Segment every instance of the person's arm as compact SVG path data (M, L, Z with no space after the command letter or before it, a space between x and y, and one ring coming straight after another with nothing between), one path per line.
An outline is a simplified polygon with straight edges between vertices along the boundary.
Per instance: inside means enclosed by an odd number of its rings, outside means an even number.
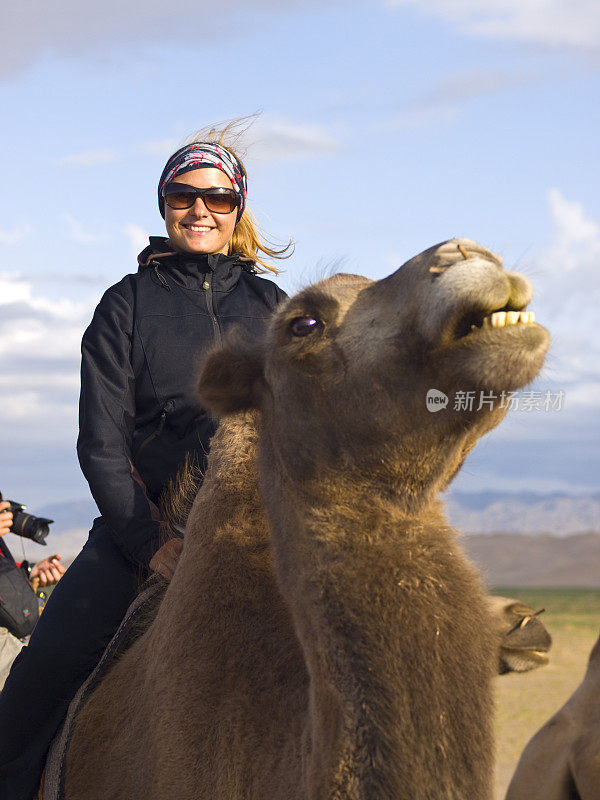
M5 501L0 501L0 536L4 535L9 532L13 522L13 517L12 513L6 510L10 507L9 502Z
M121 294L113 289L105 293L82 340L82 356L80 410L80 429L77 446L79 461L97 505L117 544L128 559L145 567L159 547L159 523L155 509L147 499L143 485L132 465L132 442L135 418L134 374L130 358L133 321L131 303Z

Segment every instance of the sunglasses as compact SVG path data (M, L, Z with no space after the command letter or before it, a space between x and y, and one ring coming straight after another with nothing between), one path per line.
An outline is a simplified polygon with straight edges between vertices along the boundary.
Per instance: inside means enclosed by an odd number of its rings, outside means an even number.
M241 196L232 189L216 187L206 188L198 188L182 183L172 182L167 185L162 192L165 203L171 208L179 210L191 208L195 204L196 198L200 197L208 211L216 213L230 213L240 205Z

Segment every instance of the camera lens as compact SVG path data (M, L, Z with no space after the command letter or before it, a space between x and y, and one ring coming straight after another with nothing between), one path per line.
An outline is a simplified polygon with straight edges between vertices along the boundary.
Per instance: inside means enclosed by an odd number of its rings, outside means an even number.
M46 545L45 539L49 533L49 526L54 520L34 516L23 511L25 507L10 500L11 506L10 510L13 512L13 521L10 532L31 540L41 545Z

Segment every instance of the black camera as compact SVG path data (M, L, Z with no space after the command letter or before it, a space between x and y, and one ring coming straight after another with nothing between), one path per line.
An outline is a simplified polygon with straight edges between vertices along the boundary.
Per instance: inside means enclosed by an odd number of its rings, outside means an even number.
M10 500L7 500L11 507L3 511L13 513L13 520L10 532L33 541L41 545L47 545L45 540L49 532L49 525L53 523L53 520L34 516L30 514L24 513L26 507L23 505ZM0 492L0 500L2 500L2 496Z

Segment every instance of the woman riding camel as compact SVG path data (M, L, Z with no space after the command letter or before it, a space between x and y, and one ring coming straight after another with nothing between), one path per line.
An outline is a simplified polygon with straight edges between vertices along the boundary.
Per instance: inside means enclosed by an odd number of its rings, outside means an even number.
M9 800L31 800L37 791L47 751L74 694L95 666L149 571L158 571L170 580L179 551L175 540L162 544L157 505L162 492L188 459L203 469L215 423L195 401L194 382L198 358L233 325L251 340L260 334L274 308L286 296L275 284L256 273L278 270L264 262L265 257L285 258L290 245L277 251L264 244L246 207L246 171L234 151L222 143L230 127L199 137L170 156L159 180L158 201L168 237L151 237L149 246L138 256L139 268L106 291L83 338L78 453L81 466L102 516L95 520L87 542L52 595L29 644L17 657L0 699L0 797Z

